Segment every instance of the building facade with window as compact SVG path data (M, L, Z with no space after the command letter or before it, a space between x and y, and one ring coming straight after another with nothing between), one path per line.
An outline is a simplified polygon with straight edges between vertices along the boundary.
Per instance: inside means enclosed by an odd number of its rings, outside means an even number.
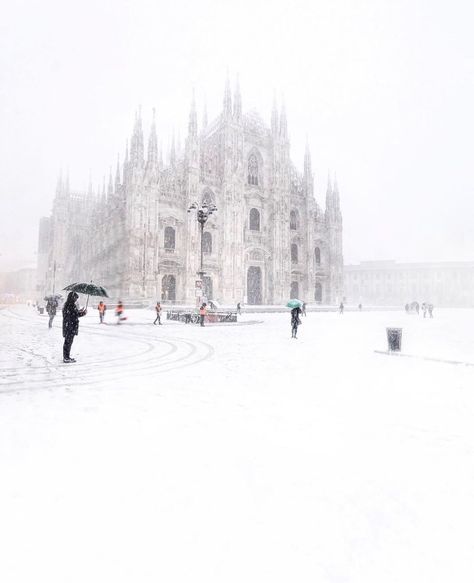
M356 265L348 265L344 267L345 293L347 302L351 304L358 304L388 306L401 306L416 301L420 304L424 302L431 303L440 307L474 307L474 262L437 262L415 263L400 263L390 261L366 261Z
M42 238L41 265L38 269L38 280L46 293L51 286L51 266L56 262L57 290L63 284L83 279L101 282L115 297L156 299L190 303L195 301L196 282L200 259L200 230L195 214L186 212L192 202L215 204L219 210L206 223L202 241L204 262L204 296L225 303L280 304L295 296L309 302L333 304L341 300L343 283L342 223L337 182L328 182L324 209L316 202L310 152L306 147L303 173L298 172L291 160L286 114L274 105L268 126L255 110L243 114L240 91L237 85L233 97L227 81L221 114L209 125L205 118L199 129L194 99L191 108L184 151L178 153L172 144L167 165L163 164L153 119L145 157L141 115L137 115L133 132L123 165L117 164L115 180L109 175L108 189L104 184L100 193L76 193L71 191L67 180L59 179L51 217L42 223L48 226L48 236Z

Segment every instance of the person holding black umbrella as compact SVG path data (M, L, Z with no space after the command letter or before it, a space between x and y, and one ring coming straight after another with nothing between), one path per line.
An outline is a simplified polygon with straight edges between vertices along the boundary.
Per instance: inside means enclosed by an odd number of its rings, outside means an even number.
M77 361L70 357L70 353L74 338L78 334L79 324L79 318L87 314L86 308L80 309L77 307L76 303L79 296L76 292L71 291L68 296L63 308L63 335L64 339L63 352L63 363L73 363Z
M56 311L58 306L58 302L55 296L50 296L47 301L46 308L47 314L48 312L49 318L48 327L52 329L52 325L55 315L56 317Z

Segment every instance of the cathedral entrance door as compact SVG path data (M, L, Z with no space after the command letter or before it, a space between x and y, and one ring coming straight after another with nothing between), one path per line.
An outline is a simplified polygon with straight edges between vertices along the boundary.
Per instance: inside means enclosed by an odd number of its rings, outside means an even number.
M314 297L315 301L321 303L322 301L322 287L320 283L318 281L315 285L315 295Z
M292 281L291 284L290 295L290 299L298 298L299 294L299 286L298 282L294 281Z
M165 301L167 300L172 301L176 301L176 279L174 275L165 275L162 279L162 300Z
M213 291L212 278L209 276L203 276L203 290L204 294L203 294L207 299L208 300L212 300L213 298Z
M262 304L262 278L261 267L252 266L248 268L247 277L247 302L251 305L255 305Z

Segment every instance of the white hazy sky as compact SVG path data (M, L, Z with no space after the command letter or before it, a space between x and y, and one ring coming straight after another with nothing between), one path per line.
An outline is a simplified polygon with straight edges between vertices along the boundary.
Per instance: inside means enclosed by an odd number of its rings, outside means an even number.
M39 217L50 213L59 166L69 167L71 187L85 189L90 171L96 184L123 153L126 139L131 133L135 109L141 103L146 131L156 106L159 137L166 149L172 129L180 130L183 141L193 86L200 109L206 96L210 119L219 112L227 68L233 81L239 72L244 110L256 107L268 122L274 90L285 97L294 162L301 168L306 134L311 147L317 199L323 204L328 169L337 170L344 222L344 253L346 263L369 259L426 260L472 260L474 247L473 210L474 108L474 3L470 0L372 0L242 1L81 0L17 0L2 5L0 30L0 271L35 264Z

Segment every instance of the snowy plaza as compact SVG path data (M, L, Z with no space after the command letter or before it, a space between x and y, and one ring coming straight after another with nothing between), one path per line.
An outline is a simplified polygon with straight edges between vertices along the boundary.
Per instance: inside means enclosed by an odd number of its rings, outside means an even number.
M77 364L62 364L61 314L48 331L46 316L41 316L27 306L0 309L0 549L0 580L5 582L46 581L50 583L253 582L472 582L474 578L473 550L474 530L474 355L474 311L438 310L432 320L398 311L308 312L295 340L290 339L289 313L243 313L238 324L201 327L163 320L163 326L153 326L152 310L127 310L128 320L118 327L111 313L100 326L96 309L81 319L79 334L71 348ZM402 356L377 353L387 349L386 326L403 327Z

